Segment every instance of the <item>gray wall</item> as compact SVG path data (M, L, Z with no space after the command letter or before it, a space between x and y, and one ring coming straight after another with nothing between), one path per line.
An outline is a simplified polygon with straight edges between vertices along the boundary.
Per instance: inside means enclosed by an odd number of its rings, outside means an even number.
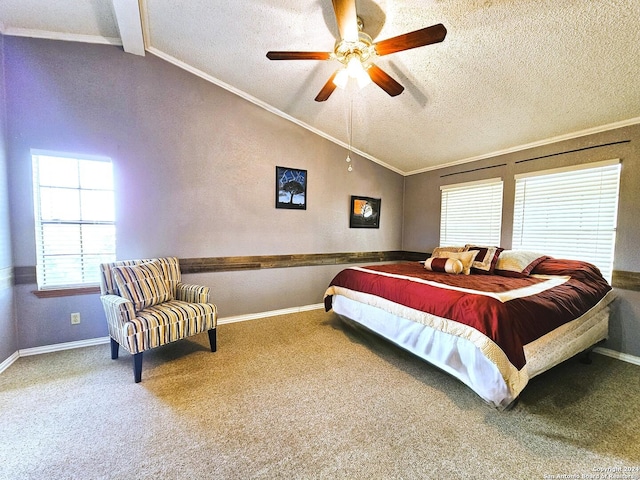
M618 222L615 252L614 269L640 273L640 257L638 249L638 239L640 235L640 217L638 213L637 200L640 196L640 125L634 125L523 151L407 177L405 184L405 201L403 246L404 250L430 251L439 244L440 203L440 185L452 184L497 177L502 177L504 181L504 192L501 245L506 248L511 247L515 184L514 174L618 158L622 161ZM615 305L610 327L610 338L604 346L613 350L640 357L640 292L616 289L619 298ZM629 141L614 145L597 147L601 145ZM577 149L583 150L566 154ZM479 206L470 206L470 210ZM462 173L470 170L474 172Z
M17 351L16 325L14 312L13 291L11 242L7 172L6 116L6 107L4 57L3 53L4 37L0 34L0 339L0 363Z
M35 266L35 249L30 148L109 157L113 159L116 191L117 257L121 259L174 255L183 258L200 257L399 250L401 246L404 177L364 159L356 158L353 173L346 170L344 149L302 128L149 54L145 57L132 56L115 47L12 37L6 37L4 48L6 71L10 203L15 266ZM340 266L326 266L188 275L185 281L209 285L222 318L320 303L326 286ZM32 293L36 284L16 286L19 349L108 335L98 295L37 299ZM308 169L308 205L306 211L275 209L275 165ZM348 217L350 194L382 198L381 229L350 229ZM69 313L81 312L82 324L71 326Z

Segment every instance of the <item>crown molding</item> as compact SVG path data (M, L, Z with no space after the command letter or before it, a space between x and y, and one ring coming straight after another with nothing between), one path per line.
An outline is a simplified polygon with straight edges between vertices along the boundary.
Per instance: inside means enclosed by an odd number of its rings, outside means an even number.
M55 32L43 30L16 28L12 27L9 27L2 29L2 35L11 36L35 38L77 42L95 44L102 44L107 45L122 46L121 38L71 33Z
M633 118L578 131L571 133L557 136L530 143L512 147L506 149L500 150L439 165L416 170L404 173L405 176L413 175L473 162L475 161L487 159L551 144L617 129L638 124L640 124L640 117Z

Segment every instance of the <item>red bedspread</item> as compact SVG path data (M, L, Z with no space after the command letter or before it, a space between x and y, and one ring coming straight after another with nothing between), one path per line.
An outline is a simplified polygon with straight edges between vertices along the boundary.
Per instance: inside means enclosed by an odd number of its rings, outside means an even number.
M513 365L519 370L525 365L524 345L542 336L565 323L578 318L597 304L611 289L596 267L583 262L567 260L546 259L533 270L532 276L525 278L512 278L495 275L456 275L426 271L418 262L370 266L345 269L334 278L330 285L365 293L386 299L395 303L473 327L496 343L503 351ZM536 286L543 291L533 294L523 288ZM549 279L534 275L554 276L555 285L548 287ZM324 298L327 311L331 309L331 295Z

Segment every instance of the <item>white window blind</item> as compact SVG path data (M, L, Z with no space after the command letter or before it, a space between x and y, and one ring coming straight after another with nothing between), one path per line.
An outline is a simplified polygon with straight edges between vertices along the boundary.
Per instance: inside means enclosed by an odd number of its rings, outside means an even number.
M110 160L101 160L63 157L45 154L32 154L37 260L37 280L39 289L72 287L99 283L99 263L115 261L115 216L112 165Z
M464 245L470 243L485 245L500 245L502 210L503 186L502 178L495 178L490 180L445 186L441 186L441 209L440 246Z
M620 172L620 164L618 159L574 168L542 172L530 175L516 176L516 188L512 247L518 249L538 251L555 257L587 261L597 266L605 278L611 280L616 229Z

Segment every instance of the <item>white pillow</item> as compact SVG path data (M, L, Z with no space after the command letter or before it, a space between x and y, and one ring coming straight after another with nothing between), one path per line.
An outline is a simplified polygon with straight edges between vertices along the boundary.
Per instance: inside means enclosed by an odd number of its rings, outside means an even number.
M495 267L495 273L503 276L516 277L527 277L535 267L544 260L549 257L535 252L520 250L505 250L501 252Z
M431 257L438 257L441 252L454 252L454 253L466 251L464 246L441 246L433 249Z

